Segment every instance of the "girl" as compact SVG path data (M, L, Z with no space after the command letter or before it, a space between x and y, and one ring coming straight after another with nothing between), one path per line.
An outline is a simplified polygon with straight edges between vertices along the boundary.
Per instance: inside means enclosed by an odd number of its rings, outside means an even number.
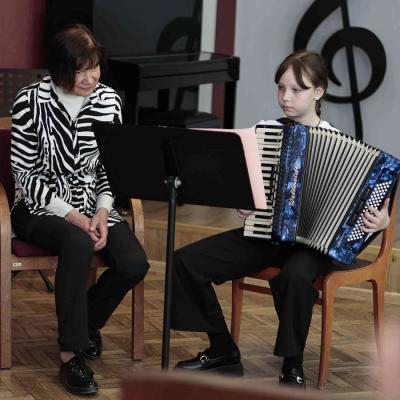
M318 291L314 288L313 283L317 277L327 272L331 262L329 258L312 249L300 244L292 246L280 246L261 240L244 238L242 227L200 241L180 249L175 253L173 275L172 329L207 332L211 345L195 357L178 363L176 369L200 370L235 375L243 375L243 369L239 350L231 338L215 293L211 283L218 284L251 274L270 265L278 265L281 269L281 273L270 281L270 285L279 322L274 354L283 358L282 372L279 378L279 383L302 386L306 385L302 365L305 346L312 315L313 306L318 296ZM328 82L327 73L323 60L317 53L302 51L288 56L279 66L275 76L275 82L278 86L277 94L278 102L286 118L304 125L335 129L320 117L321 99L326 91ZM380 211L371 208L363 217L367 232L373 232L387 228L388 222L388 199ZM239 217L247 217L252 211L238 210ZM279 125L279 121L267 121L268 125L274 124Z

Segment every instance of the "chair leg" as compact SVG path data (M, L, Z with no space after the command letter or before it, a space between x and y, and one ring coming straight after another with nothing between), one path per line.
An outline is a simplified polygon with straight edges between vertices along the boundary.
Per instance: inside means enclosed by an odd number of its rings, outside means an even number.
M371 281L373 290L373 303L374 323L376 344L377 346L378 361L382 366L384 355L384 297L385 281L384 277L379 276Z
M0 368L4 369L8 369L12 367L11 350L11 275L10 270L1 265L0 280L1 284L0 289ZM2 263L1 259L0 263ZM7 260L8 264L9 260Z
M240 329L241 323L241 319L243 299L243 290L240 285L244 282L244 278L232 280L232 303L231 326L231 336L238 347L239 344Z
M320 362L319 368L319 372L318 385L319 389L324 389L327 381L329 363L331 348L332 328L333 314L334 296L336 291L336 287L330 287L327 283L323 290L322 318L321 339Z
M47 289L50 293L54 292L54 286L50 280L49 279L45 271L43 270L37 270L39 273ZM12 271L12 277L14 277L20 273L21 271L22 270L18 270L16 271Z
M54 292L54 286L50 280L49 279L45 271L43 270L38 270L39 273L46 286L47 289L50 293Z
M132 356L133 360L142 360L144 357L144 282L142 279L132 290Z

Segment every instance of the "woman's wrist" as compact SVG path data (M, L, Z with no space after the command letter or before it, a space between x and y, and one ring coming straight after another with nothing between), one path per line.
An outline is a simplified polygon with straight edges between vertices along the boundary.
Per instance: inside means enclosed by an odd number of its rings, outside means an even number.
M109 213L112 208L114 199L113 198L113 197L107 194L101 194L97 199L96 209L105 208L106 208Z
M45 208L53 214L62 218L66 218L66 217L74 208L74 207L60 198L56 196L55 196Z
M104 207L101 207L96 210L96 214L103 215L108 217L109 213L109 210L108 209Z
M75 208L71 208L70 211L69 211L65 214L64 219L68 221L75 215L79 214L79 213Z

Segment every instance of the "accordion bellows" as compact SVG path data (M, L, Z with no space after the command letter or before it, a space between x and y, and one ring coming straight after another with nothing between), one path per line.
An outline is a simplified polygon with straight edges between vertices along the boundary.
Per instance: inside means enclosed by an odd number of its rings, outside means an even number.
M362 248L368 235L362 231L362 215L369 205L379 208L393 188L400 174L400 161L388 154L340 132L317 127L310 127L296 123L282 126L256 125L256 134L267 201L267 210L259 210L245 220L244 236L269 239L281 243L301 242L344 264L351 264Z

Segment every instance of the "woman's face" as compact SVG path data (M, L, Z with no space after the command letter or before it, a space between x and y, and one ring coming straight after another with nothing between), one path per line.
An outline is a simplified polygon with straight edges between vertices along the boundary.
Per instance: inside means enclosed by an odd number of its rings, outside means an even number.
M277 96L279 105L283 111L286 117L298 122L312 125L317 115L316 116L315 106L316 100L321 98L324 92L324 90L320 87L315 88L312 84L307 76L303 74L302 78L305 85L309 87L308 89L303 89L297 82L294 74L292 68L289 68L281 77L278 83L278 91Z
M83 66L81 69L76 71L75 76L75 81L73 89L72 88L72 93L78 96L82 96L86 97L92 94L96 87L100 77L101 72L98 64L94 67Z

